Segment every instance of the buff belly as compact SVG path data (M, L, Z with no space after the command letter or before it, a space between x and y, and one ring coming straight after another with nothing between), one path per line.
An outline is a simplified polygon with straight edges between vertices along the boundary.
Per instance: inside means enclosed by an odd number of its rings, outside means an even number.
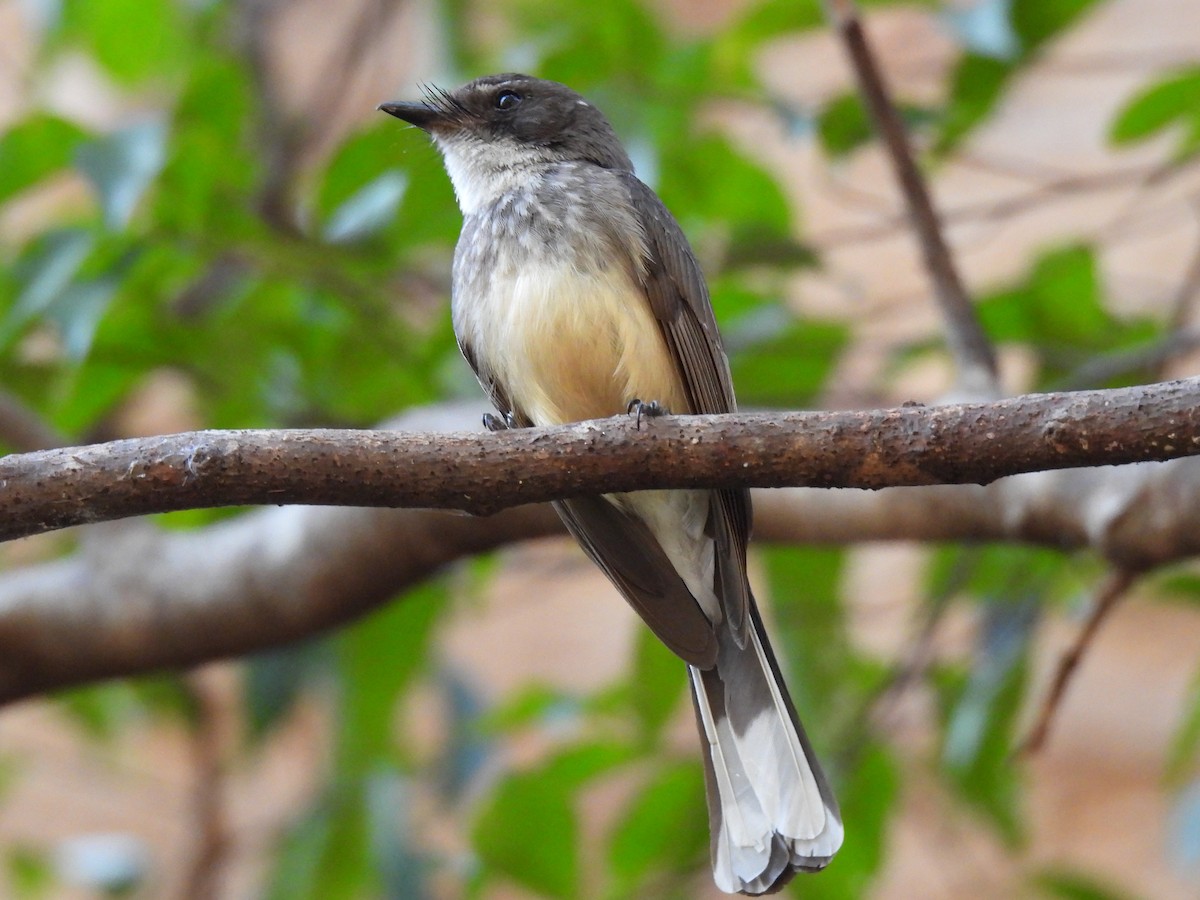
M657 401L676 413L690 412L682 382L645 295L622 266L612 265L583 274L574 267L529 263L510 276L492 279L508 289L489 291L484 302L455 310L455 329L474 350L480 368L501 384L515 411L539 427L607 417L626 411L630 400ZM704 611L713 619L720 617L719 604L713 592L713 545L703 533L710 505L707 491L651 491L607 496L609 500L646 523Z
M656 400L677 412L689 412L680 378L645 296L624 267L612 264L584 273L574 267L545 263L528 263L507 277L495 277L486 296L455 310L455 330L475 349L479 366L503 386L515 409L537 425L551 425L610 416L625 410L632 399Z

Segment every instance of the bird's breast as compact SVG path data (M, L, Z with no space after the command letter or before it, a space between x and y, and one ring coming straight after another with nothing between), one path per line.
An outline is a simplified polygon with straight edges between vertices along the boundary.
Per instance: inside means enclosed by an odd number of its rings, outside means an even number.
M456 279L454 318L456 332L472 349L482 374L498 383L515 408L535 424L546 425L610 416L625 409L631 399L658 400L675 411L686 412L681 382L649 304L628 263L619 256L584 260L571 253L521 253L514 249L507 257L501 249L489 278Z

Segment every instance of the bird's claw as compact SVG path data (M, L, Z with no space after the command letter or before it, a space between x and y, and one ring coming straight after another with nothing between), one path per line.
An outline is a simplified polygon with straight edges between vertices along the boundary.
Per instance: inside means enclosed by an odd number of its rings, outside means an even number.
M514 417L510 412L499 416L489 413L485 413L482 418L483 424L486 429L491 432L497 432L512 429L517 427Z
M642 417L653 418L668 415L669 411L664 405L657 401L644 401L635 397L627 406L627 414L636 415L636 428L640 430Z

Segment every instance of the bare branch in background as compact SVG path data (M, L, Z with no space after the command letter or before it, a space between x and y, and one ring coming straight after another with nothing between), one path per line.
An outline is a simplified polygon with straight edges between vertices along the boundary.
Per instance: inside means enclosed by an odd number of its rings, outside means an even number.
M1181 330L1191 323L1196 304L1200 299L1200 239L1197 239L1190 261L1174 297L1168 321L1169 327L1175 331ZM1200 226L1200 203L1193 203L1193 209L1196 214L1198 228Z
M1052 203L1089 194L1128 189L1132 185L1141 185L1162 172L1162 164L1130 166L1089 173L1064 175L1032 169L1029 173L1018 172L1016 164L1005 165L996 161L965 157L960 162L1006 175L1041 180L1033 186L997 199L968 203L949 208L940 214L940 222L951 225L990 222L1007 222L1022 214ZM824 230L810 236L808 241L819 248L832 248L884 240L892 237L909 222L908 213L884 216L880 221L865 225L852 225ZM1180 165L1170 171L1173 177L1195 169L1196 163Z
M225 804L225 782L221 731L222 709L216 693L202 671L193 673L185 680L186 689L194 711L194 720L190 723L193 781L192 793L193 832L196 848L182 896L186 900L217 900L221 895L219 878L230 840Z
M29 452L60 447L67 443L66 438L13 394L0 390L0 442L18 452Z
M204 431L37 452L0 459L0 539L12 539L69 526L182 509L254 504L304 504L444 508L486 515L510 506L599 493L650 489L814 486L859 488L987 482L1012 474L1062 468L1163 460L1200 454L1200 378L1116 390L1022 396L989 404L903 407L889 410L661 417L646 422L629 415L550 428L515 429L500 433L418 434L360 430Z
M903 124L896 110L852 0L826 0L830 19L845 45L859 83L860 92L889 154L945 321L947 342L954 356L958 372L957 393L969 397L993 397L999 395L998 368L995 353L983 330L946 242L925 181L915 163Z
M317 635L369 612L453 562L516 541L558 532L561 526L548 505L514 509L486 519L441 512L327 507L289 507L256 511L216 525L184 532L149 529L116 529L99 552L87 547L69 558L9 571L0 585L0 703L64 686L170 668L176 669L284 645Z
M1096 355L1077 368L1067 377L1053 386L1063 390L1076 390L1106 383L1113 379L1144 371L1160 372L1167 368L1171 362L1200 348L1200 327L1175 329L1161 339L1148 345Z
M315 82L314 95L306 101L299 115L289 115L273 81L271 61L271 27L285 4L277 0L241 0L242 39L259 100L261 142L267 156L264 181L259 196L259 211L265 221L281 232L301 236L303 230L292 194L299 169L312 145L324 138L338 106L361 71L362 61L370 57L372 44L384 30L384 26L403 4L403 0L368 0L364 2L346 37L336 42Z
M1074 642L1062 656L1030 732L1020 746L1019 753L1031 756L1041 750L1047 740L1054 719L1073 676L1107 616L1136 580L1134 573L1124 570L1117 570L1109 575L1101 584L1094 599L1088 617Z

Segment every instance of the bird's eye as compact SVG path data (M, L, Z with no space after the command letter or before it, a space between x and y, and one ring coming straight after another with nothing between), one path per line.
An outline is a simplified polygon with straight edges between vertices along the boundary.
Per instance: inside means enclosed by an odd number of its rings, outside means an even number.
M520 94L510 90L506 90L499 93L495 100L495 105L497 109L504 110L510 110L516 107L520 102L522 98Z

